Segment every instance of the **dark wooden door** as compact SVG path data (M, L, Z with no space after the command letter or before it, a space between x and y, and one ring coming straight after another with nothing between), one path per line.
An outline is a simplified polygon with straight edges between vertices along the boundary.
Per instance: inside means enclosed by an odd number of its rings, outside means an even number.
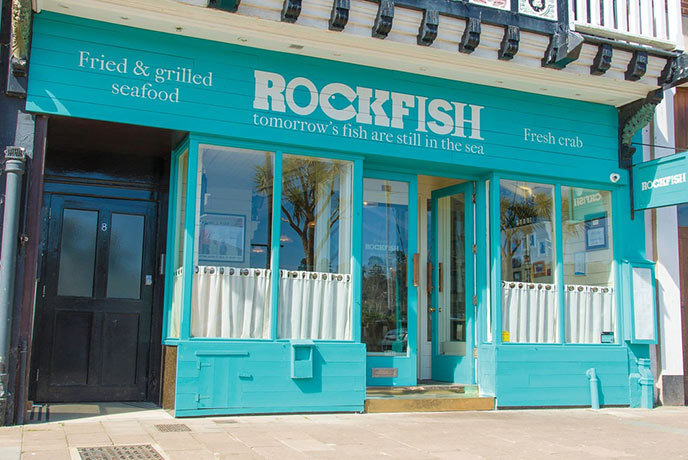
M680 279L681 301L682 331L683 353L684 375L684 393L686 405L688 403L688 227L678 227L679 237L679 263Z
M39 304L37 310L37 345L36 400L42 402L115 401L145 400L147 383L155 259L156 206L154 202L47 194L46 201L49 211L49 227L45 243L43 282L39 287Z

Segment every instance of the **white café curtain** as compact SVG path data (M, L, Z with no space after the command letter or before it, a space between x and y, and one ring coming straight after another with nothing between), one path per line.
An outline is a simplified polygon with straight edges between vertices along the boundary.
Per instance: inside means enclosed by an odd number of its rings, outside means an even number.
M168 335L173 338L179 338L180 330L182 295L183 273L183 268L181 267L176 270L173 280L173 293L171 309L169 318Z
M616 313L614 292L613 288L582 285L565 285L566 329L566 343L601 343L601 332L616 332Z
M347 274L326 273L320 272L280 270L279 298L279 337L297 339L351 340L352 303L351 276Z
M194 337L242 338L269 338L270 314L271 270L266 269L200 266L195 269L192 299L191 334Z
M557 293L555 284L512 282L502 282L502 328L509 333L508 342L527 343L558 343L558 320Z

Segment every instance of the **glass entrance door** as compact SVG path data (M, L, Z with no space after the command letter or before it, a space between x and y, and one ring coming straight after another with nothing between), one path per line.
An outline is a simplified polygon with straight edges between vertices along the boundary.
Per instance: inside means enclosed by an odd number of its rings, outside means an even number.
M433 233L432 256L433 274L432 303L430 307L432 314L432 379L443 382L474 383L473 349L474 313L473 302L474 290L473 217L474 213L472 199L473 183L465 183L434 191L432 195L432 229Z
M397 174L367 172L364 181L362 251L362 341L367 345L367 386L403 386L416 384L416 288L413 284L413 256L416 252L416 222L417 216L416 177Z

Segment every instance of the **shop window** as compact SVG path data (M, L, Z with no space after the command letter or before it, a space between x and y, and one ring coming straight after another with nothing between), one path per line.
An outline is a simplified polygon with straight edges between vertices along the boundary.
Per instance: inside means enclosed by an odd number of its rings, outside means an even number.
M168 337L173 338L179 338L182 307L183 300L182 296L183 276L184 248L184 231L186 211L187 181L188 183L188 151L184 151L176 160L176 172L175 170L176 182L174 185L175 194L174 201L175 205L174 214L174 236L172 254L173 266L174 270L172 284L172 301L169 315L168 330Z
M191 337L243 338L268 338L270 333L271 247L273 176L273 153L211 146L200 146L199 151L196 206L193 286L191 312Z
M279 306L278 337L283 338L297 338L351 340L352 302L351 269L352 241L352 182L353 166L352 162L292 155L283 155L280 234L279 281Z
M558 326L558 294L555 283L555 270L554 197L554 186L528 182L501 180L500 185L500 204L502 296L502 342L538 343L554 343L559 341Z
M615 300L611 218L611 193L606 191L562 186L561 191L563 265L566 341L570 343L614 343L617 339L617 322Z

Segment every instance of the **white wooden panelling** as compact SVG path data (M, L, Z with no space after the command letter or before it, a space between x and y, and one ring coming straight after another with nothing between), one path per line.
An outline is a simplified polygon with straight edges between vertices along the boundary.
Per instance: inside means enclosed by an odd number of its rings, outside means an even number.
M642 44L646 44L666 49L673 49L680 45L680 38L674 30L678 25L675 15L680 15L679 0L570 0L574 8L574 29L580 31L615 39L619 39Z
M669 36L667 33L667 7L666 0L653 0L653 16L655 24L655 36L669 38Z
M589 1L585 0L575 0L575 15L576 13L575 21L582 23L587 23L589 22L587 5Z
M522 31L518 54L512 61L501 61L496 59L504 28L483 25L480 47L472 54L459 53L457 48L465 27L465 20L440 15L439 35L431 47L418 46L414 41L423 15L397 7L391 34L384 40L372 38L371 31L377 12L377 4L362 0L352 0L349 22L343 32L334 32L327 29L332 4L330 0L305 0L301 16L295 25L279 22L282 0L242 0L237 14L183 4L173 0L37 0L37 8L86 18L168 33L344 62L535 93L618 106L646 96L648 91L657 88L657 78L665 63L665 59L651 58L647 75L637 82L624 81L624 74L632 53L615 50L612 69L602 76L591 76L588 70L598 48L585 44L581 57L562 70L542 68L541 60L549 43L548 36ZM294 43L304 48L293 48Z
M628 0L622 1L615 1L616 9L616 13L617 23L616 27L621 30L628 30Z
M614 12L615 8L614 4L620 2L617 0L613 2L607 1L602 3L603 13L603 25L606 27L615 27L614 16Z
M640 0L640 19L641 27L640 34L643 36L654 37L654 31L652 25L653 15L652 6L652 0Z
M589 0L590 17L589 18L588 23L595 26L598 26L602 25L600 19L600 0Z

